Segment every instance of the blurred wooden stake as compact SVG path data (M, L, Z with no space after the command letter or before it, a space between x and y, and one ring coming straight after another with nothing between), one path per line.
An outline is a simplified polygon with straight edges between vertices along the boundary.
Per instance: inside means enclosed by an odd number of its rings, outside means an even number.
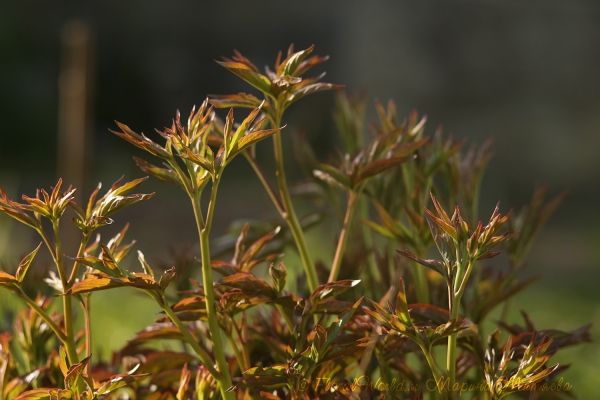
M71 20L64 25L61 38L61 67L58 85L59 89L58 146L57 174L63 179L63 186L65 190L70 185L77 188L75 199L80 205L84 195L83 190L86 170L86 149L88 140L90 124L89 114L93 80L91 78L92 64L92 37L91 30L88 24L79 20ZM71 229L73 224L62 223L69 226L64 231L64 241L68 252L78 239L77 230Z
M82 187L84 176L84 165L86 134L88 127L88 99L90 30L87 24L81 21L75 20L67 22L63 28L61 41L62 61L61 70L59 78L59 110L58 143L58 173L66 185L72 185L80 191ZM76 197L81 198L81 193Z

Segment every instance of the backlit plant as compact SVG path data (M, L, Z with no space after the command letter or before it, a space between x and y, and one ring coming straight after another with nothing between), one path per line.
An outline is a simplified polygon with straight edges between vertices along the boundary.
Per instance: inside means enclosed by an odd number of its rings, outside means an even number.
M106 242L95 232L112 222L116 211L150 199L154 194L131 194L146 178L114 183L101 198L99 185L84 207L74 203L74 189L63 189L61 182L17 203L0 191L0 211L35 230L42 241L13 271L0 271L0 284L27 305L13 320L13 330L0 335L0 399L379 399L499 399L512 394L526 398L568 398L570 388L556 384L565 367L552 364L551 357L563 347L589 341L589 325L570 332L537 329L526 313L524 326L508 324L509 299L536 280L519 278L525 259L539 230L562 200L563 195L544 203L544 189L536 190L531 205L518 214L502 213L498 205L484 223L479 220L479 197L484 170L491 157L490 143L464 151L465 144L438 131L432 136L426 135L426 119L413 113L401 121L391 100L386 107L376 102L378 120L366 129L364 97L348 97L338 92L334 118L343 147L327 161L317 160L308 143L299 137L294 148L307 177L302 190L292 191L285 175L282 136L291 132L283 123L286 110L292 103L316 92L342 88L304 75L328 58L311 56L313 47L296 53L291 46L285 58L280 54L273 68L263 72L239 53L219 63L259 91L260 97L244 93L209 97L183 122L178 112L171 126L160 132L161 144L119 122L115 134L153 156L134 159L144 173L181 188L189 198L198 232L199 258L189 250L165 268L152 267L138 250L139 268L129 271L121 265L136 243L123 241L129 225ZM118 290L122 287L134 287L152 298L162 315L113 354L109 362L92 356L91 299L97 290ZM242 155L258 176L281 218L279 223L245 224L231 230L218 247L210 243L213 216L219 205L217 194L228 163ZM332 265L316 260L305 236L320 234L315 225L332 220L342 226L330 249ZM60 226L69 207L82 236L77 254L63 255ZM49 251L55 267L44 280L49 287L42 292L30 278L34 258L43 246ZM273 140L275 186L254 149L259 141ZM292 268L280 261L284 249L297 249L303 269ZM484 325L494 308L501 312L496 331L486 335ZM505 250L509 266L503 271L487 261ZM303 199L320 217L298 215L295 206ZM233 107L252 109L242 123L235 124ZM165 350L156 344L167 340L185 344L180 350ZM74 319L81 308L84 330L76 333ZM231 108L222 121L215 108ZM296 292L289 291L291 278L296 278Z

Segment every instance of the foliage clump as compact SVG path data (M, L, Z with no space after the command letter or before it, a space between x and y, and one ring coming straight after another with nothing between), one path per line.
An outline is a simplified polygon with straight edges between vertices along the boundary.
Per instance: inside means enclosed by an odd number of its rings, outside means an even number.
M253 87L258 95L242 93L209 97L183 121L178 113L171 126L161 131L162 145L120 123L115 134L150 154L152 160L134 158L144 173L181 188L190 200L198 232L200 257L180 257L173 267L153 268L138 250L139 269L129 271L121 265L136 243L123 241L129 225L107 242L94 235L123 208L149 200L154 194L131 194L146 178L114 183L101 198L99 185L83 207L73 202L74 189L63 190L60 180L51 191L39 190L34 197L23 196L23 203L11 200L0 190L0 211L37 231L42 241L13 272L0 271L0 284L28 305L13 319L14 331L0 334L0 399L307 399L456 399L460 398L499 399L511 394L527 398L568 398L568 388L546 392L542 386L556 383L565 367L552 364L551 357L561 348L589 340L589 326L570 332L538 329L524 312L524 326L506 322L510 298L536 280L519 278L528 252L540 229L564 196L545 201L544 188L535 191L531 205L518 214L504 214L498 204L484 224L479 217L479 193L485 168L491 157L490 143L469 148L438 130L432 137L426 134L426 119L415 112L400 121L393 101L375 104L379 120L366 129L364 97L338 95L334 118L343 145L329 162L317 161L307 141L298 140L294 149L307 178L298 199L314 207L315 214L298 216L284 168L282 140L284 112L293 103L316 92L342 88L304 74L328 58L311 55L313 48L295 52L291 46L285 58L280 53L273 67L262 72L240 53L219 63ZM219 187L229 163L237 156L243 156L255 171L281 217L277 224L245 225L235 233L236 239L216 253L209 240ZM90 301L95 291L116 289L133 286L153 299L162 316L114 353L110 364L93 358ZM341 228L331 247L332 265L314 259L306 239L320 222L337 220ZM37 251L46 246L56 267L46 278L49 290L36 294L27 278ZM78 253L67 256L62 251L60 228L66 209L72 208L81 237ZM275 172L266 171L254 151L258 141L273 140ZM303 267L299 272L279 260L285 248L297 249ZM483 332L491 311L500 307L503 315L492 333ZM509 265L503 270L487 262L504 250ZM166 341L182 342L182 350L164 350L154 344ZM236 125L233 108L250 108L249 115ZM84 329L76 332L74 316L81 307ZM231 108L223 121L218 117L215 108ZM296 291L290 291L290 278L296 276ZM268 273L255 267L268 264Z

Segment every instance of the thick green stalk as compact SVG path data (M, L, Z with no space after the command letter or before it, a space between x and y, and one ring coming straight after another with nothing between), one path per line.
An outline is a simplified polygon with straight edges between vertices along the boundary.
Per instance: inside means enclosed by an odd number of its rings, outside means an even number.
M449 336L448 340L447 359L447 368L449 376L449 385L451 389L453 387L456 380L456 357L457 335L458 334L454 333ZM451 314L450 318L455 320L458 318L459 300L457 303L455 297L455 301L450 310Z
M216 379L219 385L221 394L224 399L235 400L235 395L231 392L226 392L232 385L231 378L225 356L221 338L220 328L217 320L213 287L212 269L210 256L209 239L210 230L215 207L216 197L220 177L216 177L213 181L213 185L211 191L210 201L206 216L206 220L203 224L203 221L200 206L200 194L197 190L193 196L193 207L199 235L201 252L203 282L205 290L205 297L207 314L209 329L213 346L213 350L220 375Z
M332 282L337 280L347 242L349 235L350 227L359 195L359 192L351 192L348 196L348 203L341 232L336 250L329 277L328 282Z
M453 297L449 299L450 307L450 319L457 321L459 314L460 303L466 287L466 285L472 270L473 264L470 260L465 263L460 262L459 253L457 249L457 260L459 260L456 278L452 289L449 294ZM456 359L457 333L453 333L448 338L447 361L447 367L449 375L449 379L450 387L453 387L456 380Z
M74 339L73 320L72 297L69 293L62 296L63 300L63 314L65 329L66 338L65 345L70 364L75 364L79 362L79 360ZM64 268L58 220L53 220L52 222L55 238L55 249L51 252L53 256L63 288L65 292L69 289L66 271ZM49 247L52 247L45 236L44 240Z
M288 224L299 252L307 278L309 288L311 292L315 290L318 285L318 279L315 265L310 254L302 228L294 209L286 179L282 145L281 132L277 131L273 136L274 150L274 154L276 165L276 175L284 211L283 217ZM276 119L272 120L273 128L278 128L281 124L281 114L279 111Z

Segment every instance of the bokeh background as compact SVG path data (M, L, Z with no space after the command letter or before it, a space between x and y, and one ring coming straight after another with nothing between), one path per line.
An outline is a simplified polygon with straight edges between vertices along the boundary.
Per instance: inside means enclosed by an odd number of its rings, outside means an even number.
M600 326L600 295L597 287L600 276L600 211L600 4L596 1L555 1L479 0L392 2L328 1L279 2L275 1L107 1L1 2L0 16L0 185L13 197L55 184L59 174L79 183L86 197L100 180L107 186L124 174L127 180L142 176L130 156L142 154L109 132L116 119L148 134L169 124L178 108L185 115L208 95L248 91L247 85L212 61L237 49L261 67L273 63L277 53L294 43L298 49L315 44L317 54L332 56L323 67L329 82L345 84L348 92L367 90L370 100L369 116L375 115L372 100L394 98L401 116L415 108L428 115L428 133L441 124L446 132L479 143L492 136L496 153L484 180L481 212L487 214L499 199L505 212L528 202L535 184L547 184L552 195L568 190L568 198L548 224L529 257L530 273L543 273L544 278L517 300L519 308L527 308L540 328L574 329L590 321ZM181 249L196 242L195 229L186 198L175 189L149 180L143 189L158 192L153 200L117 215L116 224L106 231L107 237L128 221L132 222L131 235L150 260L167 260L169 249ZM215 223L215 236L224 233L230 221L246 218L272 218L276 213L247 164L240 160L228 170ZM97 346L105 355L155 318L153 306L133 294L117 302L112 295L98 294L95 321ZM288 130L304 132L322 158L330 152L337 141L331 114L333 94L322 92L294 105L287 116ZM591 344L565 351L558 361L574 364L565 376L581 398L594 398L596 377L600 369L600 347ZM0 262L13 265L38 242L25 228L0 216ZM2 308L16 308L16 298L2 293ZM289 177L301 178L289 156ZM121 318L110 317L116 309ZM289 134L284 145L291 147Z

